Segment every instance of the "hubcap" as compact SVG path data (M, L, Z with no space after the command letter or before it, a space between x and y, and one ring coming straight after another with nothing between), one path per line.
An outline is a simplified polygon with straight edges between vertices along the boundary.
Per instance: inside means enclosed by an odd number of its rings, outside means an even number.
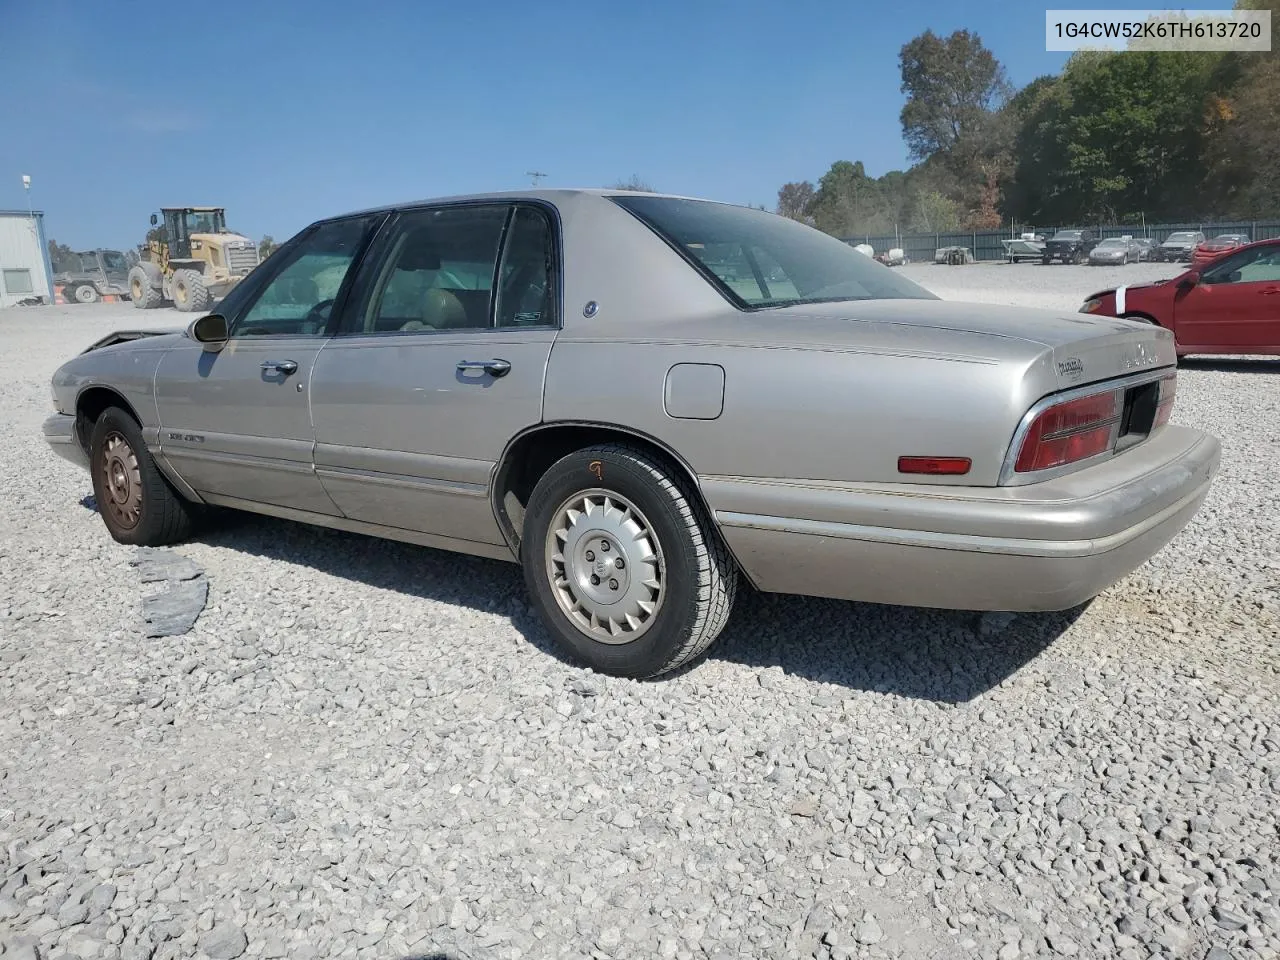
M142 487L138 460L132 448L121 434L114 432L107 436L103 446L100 463L103 491L106 496L104 506L110 513L117 526L130 530L139 522L142 499Z
M624 497L604 489L592 489L574 494L556 509L545 543L546 574L561 610L579 630L596 641L621 645L637 639L652 625L665 595L665 568L661 546L642 512Z

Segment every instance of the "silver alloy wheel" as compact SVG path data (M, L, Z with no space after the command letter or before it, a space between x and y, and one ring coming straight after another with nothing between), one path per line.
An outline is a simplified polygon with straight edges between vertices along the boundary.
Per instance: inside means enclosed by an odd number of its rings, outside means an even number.
M562 611L580 631L595 641L610 644L628 644L646 632L654 622L665 596L665 565L661 545L645 515L625 497L605 489L595 488L575 493L556 509L545 541L545 567L550 586Z

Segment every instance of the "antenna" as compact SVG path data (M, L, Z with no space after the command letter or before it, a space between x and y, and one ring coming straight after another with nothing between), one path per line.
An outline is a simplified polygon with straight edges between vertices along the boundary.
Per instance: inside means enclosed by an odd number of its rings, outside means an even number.
M546 173L538 171L529 171L525 174L530 177L533 186L537 187L540 179L544 178L548 176Z

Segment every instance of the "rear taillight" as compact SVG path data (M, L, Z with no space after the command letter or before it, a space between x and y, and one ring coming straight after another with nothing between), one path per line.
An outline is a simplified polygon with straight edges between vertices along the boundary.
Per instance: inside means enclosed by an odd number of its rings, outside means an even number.
M1114 389L1106 392L1073 399L1049 407L1040 413L1031 424L1020 447L1014 470L1022 473L1049 469L1092 457L1112 449L1116 443L1120 418L1123 410L1123 393Z
M1159 382L1159 394L1153 428L1161 426L1169 421L1176 396L1176 374L1172 374L1163 378Z

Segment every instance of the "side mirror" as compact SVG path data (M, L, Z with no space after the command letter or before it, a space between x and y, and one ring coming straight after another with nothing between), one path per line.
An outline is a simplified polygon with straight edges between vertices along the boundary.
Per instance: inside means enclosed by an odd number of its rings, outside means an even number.
M1197 285L1200 280L1200 275L1198 271L1194 270L1190 270L1183 274L1178 281L1178 287L1181 289L1189 289Z
M158 221L158 216L154 212L150 217L150 224L153 226L157 225Z
M206 352L218 352L224 347L228 339L228 330L226 318L218 313L210 313L195 320L189 325L186 332L191 339L202 344Z

